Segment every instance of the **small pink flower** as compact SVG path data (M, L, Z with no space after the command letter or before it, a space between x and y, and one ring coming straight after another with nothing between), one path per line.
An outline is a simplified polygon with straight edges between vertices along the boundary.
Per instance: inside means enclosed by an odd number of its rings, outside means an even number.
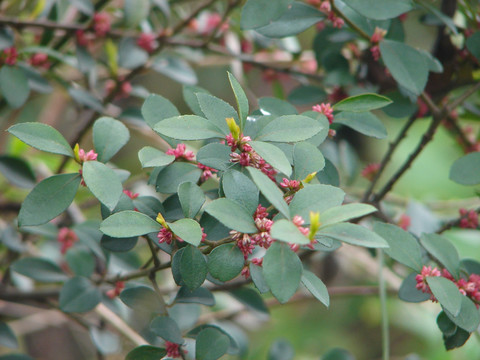
M213 172L214 173L218 172L218 170L207 166L200 163L197 163L197 167L203 170L200 180L203 182L207 180L213 176Z
M153 52L157 46L156 38L155 34L151 33L142 33L137 40L137 45L142 48L149 53Z
M78 237L76 233L72 230L66 227L60 228L57 237L57 239L61 246L60 250L62 254L65 254L68 249L74 245L74 243L78 241Z
M460 220L459 225L462 228L466 228L475 229L478 227L479 223L478 219L478 215L475 210L467 210L463 208L459 209L459 211L461 218Z
M75 34L77 44L84 47L87 47L89 43L89 41L84 31L82 30L77 30Z
M441 276L441 272L435 267L434 266L433 270L431 266L423 266L423 267L420 274L416 275L416 283L417 281L416 288L419 290L425 293L430 293L431 295L431 291L427 283L426 278L430 276L431 277L436 277Z
M263 258L254 258L251 260L251 264L252 263L258 266L262 267L263 265Z
M331 12L331 5L329 1L327 0L320 2L319 10L327 14Z
M323 103L319 105L318 104L313 106L312 109L313 111L318 112L326 116L331 125L334 119L333 114L333 109L330 104L331 103Z
M189 161L193 161L195 157L194 153L191 151L186 151L186 145L182 143L179 143L175 149L168 149L166 152L167 155L174 155L176 159L184 158L185 159Z
M115 284L115 288L113 289L111 289L106 292L106 296L107 296L111 299L113 299L118 296L119 296L122 291L125 287L125 283L122 281L117 281Z
M159 243L167 243L169 246L172 242L173 236L173 234L169 229L163 228L159 231L159 232L157 236Z
M241 273L242 276L246 279L248 279L250 276L250 271L248 265L245 265L242 270Z
M97 159L98 154L93 151L95 150L90 150L89 152L85 153L84 149L79 149L78 154L81 164L82 163L86 161L92 161Z
M207 236L208 235L204 232L204 228L202 226L201 231L202 229L202 235L201 242L204 242L206 240Z
M32 66L47 68L49 67L48 56L47 54L43 53L35 53L30 57L29 62Z
M16 64L18 56L18 53L16 48L12 46L3 50L3 54L5 57L6 58L4 60L5 64L12 66Z
M405 214L402 214L398 222L398 226L404 230L408 230L411 224L411 220L409 216Z
M167 357L174 358L179 358L183 355L181 355L180 345L178 344L167 341L165 341L165 348L167 352ZM181 350L184 354L189 353L185 350Z
M279 185L284 188L288 188L290 190L297 191L300 189L301 183L300 181L296 180L288 180L287 178L283 178L283 180Z
M125 190L127 189L123 190L123 193L129 197L129 198L133 200L134 199L138 198L139 194L137 193L133 193L129 190Z
M267 209L261 205L260 204L258 205L253 217L254 217L255 220L259 219L263 219L267 217L268 215Z
M380 168L380 164L378 163L374 163L367 165L362 171L360 175L368 180L372 181L378 172Z
M111 24L109 15L108 14L104 12L99 12L101 13L95 13L93 17L93 26L95 33L98 37L103 37L109 32L111 28Z

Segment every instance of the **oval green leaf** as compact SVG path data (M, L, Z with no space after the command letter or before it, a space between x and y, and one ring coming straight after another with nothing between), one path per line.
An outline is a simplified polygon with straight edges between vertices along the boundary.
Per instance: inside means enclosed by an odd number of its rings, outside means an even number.
M198 222L192 219L180 219L173 223L167 223L170 228L175 235L179 237L186 242L195 246L197 246L200 244L202 236L202 231L200 226Z
M277 170L287 176L290 176L292 169L290 163L287 158L284 152L276 146L272 144L264 142L258 141L250 141L249 143L256 152L268 163Z
M82 277L74 277L65 283L60 292L59 299L59 305L61 310L65 312L78 312L78 313L90 311L100 302L101 298L100 291L86 278Z
M119 178L115 172L115 171L103 164L97 161L86 161L83 165L82 176L88 188L99 201L113 211L123 193L123 188Z
M95 121L93 128L93 141L96 153L98 154L97 160L104 163L108 162L128 141L130 137L129 131L123 123L110 117L102 117Z
M223 244L213 249L208 257L208 270L213 277L223 282L231 280L237 276L242 271L244 264L244 259L243 254L235 244Z
M458 316L461 309L462 298L465 296L460 293L458 288L455 283L448 279L440 276L436 277L427 277L427 282L433 294L445 310L452 314L454 316Z
M160 316L155 318L152 322L150 326L151 331L156 335L167 341L169 341L180 345L184 343L183 337L181 332L176 322L171 318L167 316Z
M280 219L274 223L271 229L271 234L272 238L289 243L305 245L310 243L310 239L301 233L297 226L290 221L285 219Z
M354 245L370 248L388 248L388 243L381 237L367 228L356 224L346 223L340 223L321 229L317 232L316 236L323 236Z
M9 105L13 108L18 108L22 106L27 100L30 94L30 90L27 77L25 73L21 68L5 65L0 69L0 91Z
M114 214L105 219L100 225L100 231L109 236L119 238L125 238L143 235L154 232L159 232L162 227L160 224L145 214L135 211L123 211Z
M180 264L180 274L184 283L190 291L194 291L202 285L206 278L208 272L207 267L207 262L204 255L198 248L194 246L188 245L184 249L181 255Z
M342 100L334 105L334 110L346 111L353 112L363 112L381 108L386 106L392 103L390 99L384 96L376 94L370 93L362 94L346 98L347 99Z
M230 345L230 338L223 332L212 327L208 327L200 332L197 336L196 340L195 351L195 358L198 360L217 360L226 353Z
M373 114L369 112L351 112L343 111L335 116L335 122L349 127L358 132L368 136L380 139L386 138L387 134L386 128L380 120Z
M219 198L206 205L205 211L218 220L227 227L234 230L244 233L256 233L258 230L252 216L246 208L234 201L226 198Z
M180 184L178 188L178 195L184 216L187 218L194 218L200 210L205 201L205 195L202 189L197 185L191 182L185 182Z
M259 203L259 191L257 187L247 175L235 170L229 170L223 174L221 183L226 198L233 200L247 209L251 215L253 214L257 208Z
M317 147L308 142L299 142L294 145L293 150L293 156L294 174L293 178L299 180L304 180L308 175L312 173L317 172L323 169L325 165L325 160L323 155Z
M35 280L41 282L62 282L68 279L67 275L65 274L59 266L50 260L45 258L33 257L25 258L16 261L11 265L11 269L18 273Z
M150 167L159 167L168 165L175 160L175 155L168 155L161 151L149 146L144 146L138 153L138 157L143 168Z
M148 345L144 345L137 347L130 351L126 356L125 360L157 360L162 358L166 356L167 352L164 348L157 347Z
M464 185L475 185L480 184L480 171L477 170L480 169L480 152L474 152L461 157L454 162L450 170L449 178L457 183Z
M424 234L420 238L420 242L427 252L429 253L449 271L452 276L456 279L458 279L460 275L460 261L458 253L455 247L449 240L442 236L437 234Z
M303 274L302 275L301 280L303 284L310 292L313 296L327 307L329 307L329 300L330 302L328 291L326 285L313 273L307 270L303 270Z
M322 130L323 126L317 121L309 117L298 115L284 115L286 116L281 116L268 123L264 128L260 130L255 139L255 140L279 142L296 142L305 140L311 138Z
M182 116L178 116L166 119L159 122L154 126L154 130L158 133L179 140L200 140L212 138L223 138L224 134L218 127L208 120L196 115L184 115Z

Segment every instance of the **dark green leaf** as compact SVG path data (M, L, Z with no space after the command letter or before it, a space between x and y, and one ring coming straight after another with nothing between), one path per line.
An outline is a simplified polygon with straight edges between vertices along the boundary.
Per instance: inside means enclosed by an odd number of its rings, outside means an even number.
M185 182L180 184L178 188L178 194L180 202L182 207L183 213L186 218L194 218L200 210L205 201L205 196L203 190L197 185L191 182Z
M22 123L11 126L7 131L27 144L37 149L44 151L73 157L73 151L65 138L55 129L49 125L38 123Z
M94 14L94 8L93 4L91 0L70 0L70 1L72 4L73 5L84 14L91 16Z
M276 146L269 143L258 141L250 141L249 143L256 152L268 163L277 170L281 172L287 176L290 176L292 169L290 163L287 158L283 151Z
M321 227L349 220L363 216L373 213L377 211L377 209L371 205L366 204L354 203L339 206L328 209L320 214Z
M109 236L119 238L126 238L143 235L154 232L159 232L162 227L160 224L146 215L136 211L122 211L112 215L103 221L100 226L100 231Z
M199 140L213 138L223 138L224 136L223 132L215 125L210 121L204 118L194 115L184 115L182 116L178 116L166 119L159 122L154 126L154 130L160 134L179 140Z
M126 26L130 28L134 28L139 25L142 21L146 19L150 11L150 0L124 0L124 16Z
M406 277L402 283L398 293L399 298L404 301L414 303L421 302L425 301L429 299L431 295L429 293L425 293L417 289L416 286L417 283L415 278L416 278L417 273L412 273Z
M429 286L432 292L435 297L440 303L444 309L453 315L457 317L460 311L463 296L460 292L455 283L448 279L440 276L437 277L427 277L426 279Z
M18 187L28 189L34 187L36 179L35 175L28 163L22 159L18 157L11 156L5 155L0 155L0 171L11 184Z
M372 110L382 108L393 102L390 99L384 96L372 93L368 93L350 97L340 101L334 105L334 110L346 111L353 112L363 112Z
M289 243L297 244L301 245L305 245L310 243L310 239L301 233L297 226L290 221L285 219L281 219L273 223L271 230L271 235L274 239L283 241Z
M184 182L191 182L196 183L199 179L201 175L202 171L196 165L188 163L182 162L174 162L168 166L159 173L157 177L156 184L156 190L161 193L170 194L176 193L180 184Z
M193 85L197 83L198 79L194 71L188 63L183 59L177 56L173 56L168 54L161 54L163 55L156 56L153 60L152 69L174 80L183 84Z
M373 0L343 0L347 5L351 7L357 11L361 14L368 18L380 20L389 19L394 18L413 9L414 5L411 0L383 0L380 2Z
M198 101L198 103L203 113L208 120L219 129L220 129L223 135L226 135L230 133L230 131L225 118L233 118L238 124L238 117L237 113L233 107L229 104L222 100L216 97L209 94L203 93L198 93L196 94Z
M236 170L229 170L224 173L222 177L222 185L225 196L227 198L235 201L247 209L249 213L253 215L259 204L259 191L256 185L252 182L248 176Z
M452 243L447 239L441 235L433 234L427 234L423 233L420 239L421 245L438 261L445 266L445 267L455 279L458 279L460 275L460 261L458 253L456 249Z
M159 316L154 319L150 325L150 329L158 336L162 338L167 341L182 345L184 342L181 332L176 322L171 318L167 316Z
M225 171L232 167L232 163L230 162L231 156L230 158L231 151L229 147L222 144L216 143L212 143L200 148L197 154L197 161L202 164L213 168L218 170Z
M288 101L296 105L307 105L320 103L326 99L327 93L321 88L316 86L310 85L301 85L298 87L293 89L288 96Z
M213 277L223 282L231 280L237 276L242 271L244 264L244 258L242 253L236 245L237 244L223 244L213 249L208 258L208 270Z
M191 292L186 286L182 286L178 292L175 298L175 303L197 303L202 304L208 306L215 306L215 299L212 293L208 289L201 287Z
M439 328L442 332L444 336L449 337L447 336L452 336L457 331L457 327L448 317L445 313L444 311L441 311L437 317L436 321Z
M325 18L325 14L318 10L312 7L298 1L294 1L282 15L277 19L269 23L268 25L257 28L255 30L264 36L272 38L281 38L295 35L306 30L316 23L321 21Z
M168 155L161 151L149 146L145 146L138 152L138 156L141 164L142 164L142 168L151 167L156 167L169 165L171 163L175 160L175 155Z
M301 280L303 284L310 292L313 296L321 302L327 307L329 307L329 302L330 300L327 288L323 282L313 273L304 269L302 275Z
M275 117L286 115L297 115L298 113L295 107L286 101L273 97L263 97L258 100L260 111L263 115L271 115Z
M268 356L267 360L292 360L294 359L295 353L293 348L291 344L286 340L282 339L277 339L271 346L269 350Z
M322 154L319 149L315 146L308 142L301 142L295 144L293 148L293 156L294 174L293 178L299 180L304 180L308 175L319 171L323 169L325 165L325 160Z
M175 235L179 237L186 242L195 246L197 246L200 244L202 236L202 231L200 226L198 222L192 219L180 219L173 223L167 223L170 228Z
M178 109L167 99L160 95L152 94L145 101L141 109L142 115L149 126L153 129L158 122L162 120L178 116L180 116Z
M116 353L120 351L120 338L117 334L110 331L106 329L102 329L95 327L90 327L90 335L93 342L99 353L106 355Z
M302 263L298 257L290 248L287 244L279 242L274 242L267 251L263 259L263 273L266 281L271 290L272 293L280 303L286 303L296 291L300 282L302 273Z
M202 252L197 248L190 245L185 247L184 251L182 253L180 261L180 273L185 284L188 288L192 291L198 288L202 285L206 278L207 272L208 272L206 259Z
M66 275L58 265L54 263L50 260L45 258L30 257L18 260L13 263L11 267L14 271L40 282L62 282L68 279Z
M469 338L471 334L471 333L460 328L457 328L454 334L450 336L445 336L443 337L446 350L450 350L463 346Z
M467 38L466 43L467 48L471 53L471 54L477 58L477 60L480 60L480 31L478 31L473 34Z
M199 360L214 360L218 359L226 353L230 345L230 338L223 332L212 327L208 327L200 332L197 336L196 340L195 353L195 358Z
M103 106L99 99L94 96L86 90L79 88L69 88L68 91L70 95L76 103L80 104L99 112L103 112Z
M183 88L183 96L185 101L189 107L193 112L195 114L199 116L204 117L204 115L198 103L197 94L199 93L203 93L210 94L210 92L200 87L191 85L184 85Z
M28 80L23 70L17 67L5 65L0 69L0 91L9 105L13 108L18 108L22 106L28 98L30 93L30 89L28 84Z
M18 348L18 342L15 335L7 323L3 322L0 322L0 345L10 348Z
M245 30L258 28L267 25L272 21L278 19L282 14L286 12L290 4L293 3L293 0L279 0L272 3L270 0L248 0L243 7L241 15L241 20L240 22L241 28Z
M263 268L259 266L252 263L250 263L249 267L252 280L255 286L261 294L268 292L270 290L269 287L266 282L263 273Z
M340 180L338 171L335 166L329 159L325 159L325 166L323 170L317 173L316 177L321 184L332 185L336 187L338 187L340 183Z
M480 152L474 152L461 157L454 162L450 170L449 178L454 181L460 184L465 185L475 185L480 184L480 173L478 170L480 167Z
M115 208L123 192L123 188L119 178L115 172L115 171L103 164L97 161L87 161L83 163L83 168L82 172L83 178L88 188L99 201L112 211Z
M138 237L117 238L104 235L101 239L101 246L102 248L111 252L125 252L129 251L134 248L138 241Z
M229 228L244 233L256 233L258 230L252 216L246 208L234 201L226 198L221 198L213 201L205 206L205 211L217 219L223 224Z
M285 116L281 116L268 123L264 128L260 130L255 139L263 141L288 142L296 142L305 140L311 138L323 129L319 122L306 116L298 115L287 115Z
M60 291L59 302L60 309L65 312L86 312L91 310L101 301L101 295L99 290L91 284L91 283L87 278L81 277L74 277L66 282Z
M62 213L72 202L76 194L81 178L77 172L72 174L65 174L55 175L45 179L35 186L25 199L21 207L18 218L18 225L23 226L40 225L46 223Z
M381 237L365 227L356 224L346 223L341 223L333 225L321 229L317 232L317 236L324 236L354 245L372 248L388 248L388 243Z
M160 300L156 292L152 289L146 286L142 285L139 286L128 288L122 291L119 296L122 302L123 302L132 309L149 313L161 313L165 311L164 306Z
M386 128L380 120L373 114L369 112L351 112L343 111L335 116L335 123L343 124L367 136L376 137L374 138L382 139L386 138L387 134Z
M127 127L121 122L109 117L102 117L95 121L93 128L93 141L96 153L98 154L97 160L104 163L108 162L128 141L130 137Z
M418 2L418 4L426 9L435 17L441 22L444 24L456 35L458 34L458 31L454 21L453 18L444 13L439 9L435 7L435 5L422 1L423 2Z
M428 76L428 65L423 55L417 50L403 43L391 40L384 40L380 42L380 50L383 61L395 80L402 86L416 95L419 95L425 87Z
M421 248L417 240L409 233L394 225L377 222L374 225L374 231L385 239L389 245L389 248L385 249L385 253L395 260L411 268L419 273L421 272L423 265Z
M66 260L71 271L77 276L82 276L88 278L92 275L95 269L96 263L95 258L91 251L84 248L70 248L65 255L65 260Z
M245 124L246 119L249 113L249 106L248 99L243 89L240 84L234 76L229 72L228 73L229 81L235 96L239 116L240 126L240 130L243 131Z
M255 168L251 167L247 167L247 169L254 182L265 197L276 209L286 217L289 218L288 206L283 197L283 193L270 178L259 170Z
M245 287L239 287L241 288L234 289L229 291L231 295L241 302L249 308L269 315L269 310L267 306L258 292L251 288Z
M167 355L167 351L163 348L160 348L148 345L144 345L137 347L129 352L124 360L157 360L162 358Z
M314 184L316 185L309 185L297 192L294 197L289 206L290 216L300 215L305 220L306 224L309 224L309 216L310 212L322 212L332 207L340 206L343 202L345 194L341 189L328 185Z
M476 331L480 323L480 313L473 302L466 296L462 296L461 308L459 313L456 317L444 308L446 314L452 322L453 322L459 327L469 332L473 332Z
M322 357L321 360L355 360L355 358L351 353L344 349L338 348L334 348L325 353Z

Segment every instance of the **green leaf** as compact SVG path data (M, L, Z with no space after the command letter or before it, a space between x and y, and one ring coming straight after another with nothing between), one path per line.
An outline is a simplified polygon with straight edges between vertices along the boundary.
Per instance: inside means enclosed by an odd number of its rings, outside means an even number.
M208 306L215 306L215 299L211 292L207 288L201 287L191 292L186 286L182 286L178 292L175 298L175 303L197 303L202 304Z
M419 1L418 4L422 7L426 9L431 14L444 24L456 35L458 35L458 31L454 21L451 17L446 14L445 14L439 9L424 1Z
M213 201L205 206L205 212L206 212L218 220L227 227L234 230L244 233L256 233L258 230L256 226L251 213L241 205L230 199L224 198L220 198Z
M88 278L92 275L95 269L96 265L96 260L94 256L90 250L83 248L74 248L69 249L65 255L65 259L71 271L77 276L82 276Z
M269 315L269 310L262 297L258 293L257 291L251 288L245 287L241 287L229 291L231 295L241 302L249 308Z
M28 80L23 70L17 67L7 66L9 65L4 65L0 70L0 91L4 97L10 107L15 108L19 108L26 102L28 98L30 93L30 89L28 84Z
M242 271L244 264L244 259L243 254L235 244L223 244L213 249L208 257L208 270L213 277L223 282L231 280L237 276Z
M382 20L394 18L413 9L414 5L411 0L383 0L379 2L375 0L343 0L346 4L357 11L361 14L368 18L379 20Z
M308 142L299 142L294 145L293 150L293 156L294 174L293 178L297 180L304 180L308 175L319 171L323 169L325 165L325 160L323 155L317 147Z
M288 206L283 197L283 193L270 178L259 170L255 168L251 167L247 167L247 169L254 182L265 197L276 209L286 217L289 218Z
M84 14L86 15L93 16L95 10L93 4L91 0L72 0L69 2L73 5Z
M298 257L290 248L287 244L279 242L274 242L267 251L263 259L263 274L267 283L276 299L282 304L287 302L296 291L300 282L303 270L301 261Z
M177 192L179 185L184 182L191 182L196 183L199 179L203 171L196 166L196 165L184 162L174 162L161 171L158 175L156 181L156 188L157 192L168 194L172 194Z
M312 295L327 307L329 307L329 301L330 301L328 292L327 288L323 282L313 273L304 269L302 275L301 280L304 286L309 290Z
M232 167L232 163L230 162L231 156L230 158L231 151L229 147L222 144L216 143L211 143L204 146L198 151L197 156L197 161L202 164L213 168L218 170L225 171Z
M222 100L212 95L204 93L198 93L196 94L198 101L198 103L202 111L205 116L216 128L220 129L223 135L226 135L230 133L229 127L226 122L226 118L233 118L238 124L238 117L237 113L233 107L229 104Z
M450 320L444 311L441 311L437 317L437 325L442 332L444 336L450 336L454 335L457 330L457 326Z
M417 272L415 272L410 274L405 278L400 287L398 294L399 298L404 301L409 302L415 303L424 301L429 300L431 295L429 293L425 293L415 287L417 283L416 280Z
M480 31L477 31L469 37L467 38L466 43L466 47L477 60L480 60Z
M161 121L156 124L153 129L158 133L179 140L200 140L214 138L223 138L224 136L223 132L215 125L211 121L196 115L185 115L169 118Z
M395 80L402 86L416 95L419 95L425 87L428 77L428 67L425 59L421 52L403 43L391 40L384 40L380 42L380 50L383 61Z
M196 75L194 71L187 61L180 57L167 54L161 54L153 59L152 69L180 83L185 84L192 85L196 84L198 80Z
M176 322L171 318L167 316L160 316L155 318L152 322L150 326L151 331L156 335L167 341L182 345L184 342L181 331L178 326Z
M124 9L125 23L128 28L134 28L140 24L148 16L150 9L150 0L124 0Z
M191 85L185 85L184 84L182 93L185 101L189 107L193 112L195 114L199 116L204 117L204 115L198 103L197 93L203 93L210 94L210 92L200 87Z
M474 152L461 157L454 162L450 170L449 178L457 183L464 185L475 185L480 184L480 173L478 170L480 167L480 152Z
M392 103L390 99L384 96L372 93L363 94L349 97L335 104L333 108L336 110L354 112L363 112L372 110L382 108Z
M359 225L348 223L340 223L338 224L332 225L322 229L317 232L316 236L323 236L337 240L354 245L371 248L388 248L388 243L381 237L365 227Z
M322 227L346 221L363 216L376 212L377 210L374 206L366 204L356 203L348 204L331 208L330 208L320 214L320 221Z
M314 184L316 185L309 185L297 192L294 197L289 206L290 216L300 215L304 219L306 224L308 225L310 220L309 216L310 212L322 212L332 207L340 206L343 202L345 194L341 189L328 185Z
M200 244L202 236L202 231L200 226L198 222L192 219L180 219L173 223L167 223L171 230L176 235L186 242L195 246L197 246Z
M109 117L102 117L95 121L93 128L93 141L96 153L98 154L97 160L104 163L108 162L128 141L130 137L127 127L121 122Z
M160 224L146 215L136 211L123 211L121 212L115 213L104 220L100 225L100 231L109 236L119 238L125 238L143 235L154 232L159 232L162 227Z
M361 133L367 136L374 137L379 139L383 139L387 137L387 132L385 127L381 121L373 114L369 112L349 112L345 111L335 115L335 123L343 124L351 128L356 131Z
M446 268L455 279L458 279L460 275L460 261L458 253L456 249L452 243L447 239L441 235L433 234L427 234L423 233L420 239L420 242L427 252L428 252Z
M385 249L385 253L395 260L413 269L418 273L421 272L423 265L421 248L417 240L409 233L394 225L377 222L374 225L374 231L385 239L389 245L389 248Z
M78 313L90 311L100 302L101 298L100 291L94 286L91 283L87 278L81 277L74 277L66 282L60 291L59 300L59 305L61 310L68 313L71 312L76 312Z
M150 313L161 313L165 311L165 309L157 294L154 290L146 286L142 285L125 289L121 292L119 296L121 301L131 308L135 310Z
M167 355L167 351L163 348L147 345L142 345L135 348L128 353L125 360L157 360L162 358Z
M268 292L270 290L265 280L263 272L263 268L259 266L252 263L250 263L249 266L251 277L253 282L255 286L261 294Z
M178 194L184 216L187 218L193 218L197 215L205 201L205 195L202 189L197 185L191 182L185 182L180 184L178 188Z
M264 128L260 130L255 139L255 140L281 142L296 142L305 140L311 138L323 129L322 125L317 121L309 117L298 115L288 115L284 116L281 116L268 123Z
M327 94L323 89L317 86L311 85L300 85L291 91L287 98L290 103L297 105L308 105L320 103L326 100Z
M245 122L247 117L249 113L249 104L248 99L243 89L237 79L229 72L227 72L230 84L234 93L237 105L238 113L239 115L240 129L242 133L245 126Z
M14 262L11 267L14 271L18 273L33 279L40 282L62 282L68 279L67 275L65 274L59 266L50 260L45 258L33 257L29 257L27 258L23 258Z
M141 164L142 164L142 168L151 167L159 167L168 165L175 160L175 155L168 155L161 151L149 146L145 146L138 152L138 156Z
M15 335L7 323L3 322L0 322L0 345L10 348L18 348L18 342Z
M180 113L176 107L167 99L160 95L152 94L145 101L141 109L142 115L149 126L153 129L158 122L162 120L174 117L180 116Z
M279 18L282 14L286 12L290 4L292 4L294 0L279 0L272 2L269 0L248 0L242 9L240 25L243 30L255 29L269 24L270 22Z
M103 106L99 99L94 96L89 92L83 89L79 88L68 88L68 92L74 101L79 104L85 106L94 110L98 112L104 112Z
M27 162L22 159L18 157L5 155L0 155L0 173L2 173L9 182L10 184L18 187L23 188L29 189L35 187L36 177L33 171Z
M13 135L30 146L43 151L73 157L73 152L67 140L54 128L48 125L40 123L21 123L12 126L7 130Z
M322 357L321 360L355 360L355 357L348 351L344 349L338 348L334 348L325 353Z
M325 166L323 170L317 173L316 177L321 184L330 185L332 185L338 187L340 183L340 180L338 171L334 164L327 158L326 160L325 158Z
M443 337L445 349L450 350L463 346L470 337L471 333L468 332L460 328L456 327L456 330L454 334L450 336L445 336Z
M230 338L223 332L212 327L208 327L201 331L198 335L196 339L195 352L195 358L198 360L214 360L218 359L226 353L230 345Z
M95 67L95 60L91 55L87 48L83 46L82 46L77 43L75 48L78 65L78 68L82 73L87 74Z
M476 331L480 323L480 313L473 302L466 296L462 296L461 308L459 314L455 316L445 309L444 310L449 319L459 327L469 332L473 332Z
M227 170L222 176L222 187L226 198L233 200L247 209L249 214L253 214L257 208L259 203L259 191L257 187L247 175L235 170Z
M123 68L130 69L134 69L144 65L149 59L149 55L144 49L140 48L137 44L137 39L128 37L125 37L120 40L118 51L118 65ZM149 96L154 96L153 94Z
M55 175L45 179L35 186L31 192L27 196L22 204L18 218L18 226L25 226L40 225L46 223L62 213L72 202L76 194L81 178L77 172L72 174L65 174Z
M306 30L315 24L321 21L325 18L325 14L314 8L295 0L289 8L277 19L264 26L254 29L259 33L264 36L272 38L281 38L296 35Z
M310 239L301 233L297 226L290 221L285 219L280 219L274 223L271 229L271 234L272 238L286 242L296 244L305 245L310 243Z
M202 285L206 278L208 271L207 266L207 262L202 252L196 247L189 245L187 245L182 253L180 261L180 273L185 284L188 288L192 291L198 288Z
M92 341L96 348L98 352L104 355L114 354L119 352L121 348L120 343L120 337L115 333L109 330L104 328L94 327L90 327L90 331L89 331Z
M287 176L290 176L292 169L290 163L287 158L284 152L276 146L269 143L258 141L250 141L249 143L256 152L268 163L277 170L281 172Z
M115 171L103 164L97 161L87 161L83 163L83 168L82 172L83 178L88 188L99 201L112 211L116 206L123 192L123 188L119 178L115 172Z
M260 108L260 112L264 115L271 115L275 117L279 117L285 115L297 115L298 113L295 107L286 101L280 99L275 97L263 97L258 100L258 104Z
M460 292L455 283L448 279L440 276L436 277L429 277L425 278L432 292L435 297L440 303L444 309L453 315L458 317L461 307L462 299L464 296Z

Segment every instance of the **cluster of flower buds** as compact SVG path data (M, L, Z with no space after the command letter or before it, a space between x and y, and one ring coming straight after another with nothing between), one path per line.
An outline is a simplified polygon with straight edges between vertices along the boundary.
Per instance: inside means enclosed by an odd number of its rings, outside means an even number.
M459 211L461 218L459 224L460 228L467 228L474 229L478 228L479 222L478 217L478 213L474 210L467 210L463 208L462 207Z
M372 46L370 50L375 61L378 61L380 57L380 51L379 44L381 40L383 40L384 36L386 35L387 31L381 28L377 27L376 27L372 36L371 35L371 40Z
M332 25L337 28L341 28L344 24L344 20L336 15L332 8L330 1L326 0L307 0L307 2L311 5L316 7L321 11L326 14L329 21L331 21Z
M439 277L441 276L453 282L462 294L470 298L476 305L479 309L480 301L480 275L474 274L469 275L468 279L460 278L459 280L455 280L453 276L444 268L441 272L438 268L429 266L423 266L421 273L416 276L416 288L425 293L431 294L430 300L436 302L437 300L433 294L428 284L427 279L429 277Z
M167 155L174 155L176 160L183 159L189 161L195 161L195 155L192 151L186 150L186 145L183 143L179 143L175 149L168 149L166 152ZM218 172L218 170L207 166L197 162L197 167L202 170L202 174L199 181L203 182L207 180L212 177L214 173Z
M330 103L320 103L322 104L317 104L312 107L312 110L326 116L330 124L332 124L334 120L333 112L333 108L332 108Z
M71 248L74 244L74 243L78 241L78 237L76 233L72 230L66 227L60 228L57 237L57 239L60 245L60 250L62 254L65 254L69 248Z
M18 53L16 48L12 46L3 50L0 59L4 64L12 66L16 64L18 56Z
M115 297L119 296L122 291L125 287L125 283L122 281L117 281L115 284L115 288L111 289L106 292L106 296L110 298L110 299L114 299Z
M365 178L370 181L371 181L374 179L380 168L380 164L378 163L372 163L368 165L361 171L361 176Z

